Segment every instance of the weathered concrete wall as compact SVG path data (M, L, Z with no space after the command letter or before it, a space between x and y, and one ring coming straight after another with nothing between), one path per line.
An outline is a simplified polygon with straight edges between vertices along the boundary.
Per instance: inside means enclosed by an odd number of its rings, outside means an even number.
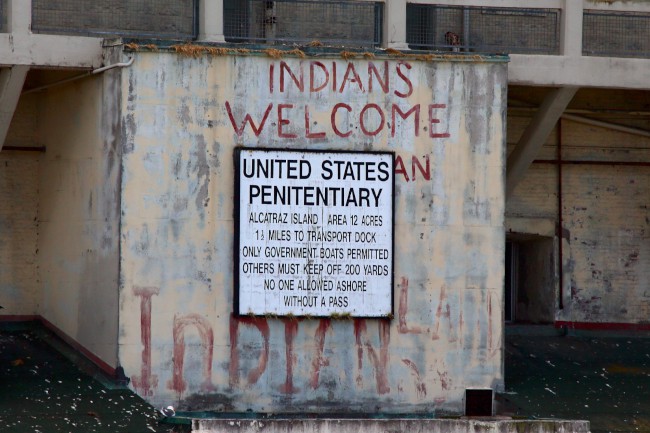
M468 387L503 388L502 347L504 167L504 108L507 66L500 62L365 60L346 61L339 58L277 59L255 56L221 56L192 58L164 52L138 52L133 66L124 71L122 106L125 135L122 184L121 277L119 360L136 391L156 404L175 403L183 409L283 412L383 411L388 412L447 411L462 412L464 391ZM233 152L237 145L297 149L396 150L396 193L394 319L388 320L237 317L233 315L233 222L234 181ZM391 118L393 103L404 113L415 105L421 107L417 124L414 115ZM330 82L319 89L321 81L310 83L310 66L316 62L315 78L321 80L328 69ZM371 63L387 86L383 89L373 74L372 90L368 82ZM299 88L300 75L305 80L303 90ZM337 85L332 86L335 66Z
M120 168L118 111L119 105L119 72L115 69L99 76L76 81L68 85L52 88L42 94L39 127L47 150L42 159L39 181L39 270L42 280L42 301L40 313L43 317L113 368L117 365L118 277L119 175Z
M648 205L650 194L650 168L646 164L650 157L650 139L639 136L562 120L562 151L565 162L562 166L562 235L563 309L559 309L559 278L555 278L551 287L545 287L544 292L553 291L555 296L537 301L551 304L540 308L553 308L556 320L575 322L641 324L646 323L650 306L649 290L650 278L650 212ZM507 204L507 228L513 232L555 237L554 259L559 267L559 244L555 229L559 221L558 206L558 166L549 164L534 164ZM559 134L555 131L539 154L540 159L556 159ZM521 118L509 117L508 142L515 143L527 122ZM608 161L611 165L589 165L587 161Z
M540 420L498 420L460 419L419 419L368 420L332 419L290 420L285 419L275 420L268 420L207 419L193 421L193 431L200 433L244 433L251 432L286 433L297 433L314 432L323 433L336 432L344 433L351 432L378 433L387 431L396 432L423 433L462 433L470 431L478 433L489 432L512 433L588 433L590 429L588 421Z

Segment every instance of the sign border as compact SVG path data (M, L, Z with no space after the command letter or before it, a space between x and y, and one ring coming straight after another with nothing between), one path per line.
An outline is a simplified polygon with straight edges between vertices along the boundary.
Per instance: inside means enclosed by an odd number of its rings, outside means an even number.
M391 304L390 311L387 315L371 316L365 316L343 315L339 317L332 314L326 315L276 315L280 318L292 317L311 318L324 318L381 319L390 320L394 319L395 303L395 176L394 171L395 151L368 151L325 149L309 149L257 147L235 146L233 154L234 163L233 216L234 239L233 258L233 314L237 317L265 317L265 314L240 313L240 278L239 274L240 256L240 214L241 210L240 191L241 184L240 177L241 173L240 156L243 151L315 153L362 154L391 155L393 160L391 190L391 214L392 219L391 232L391 263L390 288Z

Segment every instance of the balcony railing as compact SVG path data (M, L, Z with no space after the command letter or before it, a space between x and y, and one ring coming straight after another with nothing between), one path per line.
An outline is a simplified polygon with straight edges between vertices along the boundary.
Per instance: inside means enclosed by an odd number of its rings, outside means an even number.
M607 11L585 10L583 21L583 56L629 57L650 58L650 13L626 13L622 12L616 13Z
M510 1L512 7L490 6L478 0L467 0L468 5L462 6L451 0L438 0L442 4L406 3L405 19L399 2L397 10L386 16L385 3L393 0L103 0L31 0L31 10L21 11L18 28L35 33L105 37L116 36L186 40L216 37L218 41L241 42L269 44L320 42L327 45L376 47L383 45L429 50L492 53L650 58L650 6L645 2L624 2L617 6L593 1L591 10L560 1L525 0L522 7ZM0 0L0 32L17 31L12 28L13 18L9 14L25 4L22 0ZM203 18L199 16L199 4L208 12ZM390 39L383 34L390 27ZM582 29L578 26L582 14ZM556 8L545 8L549 3ZM570 18L562 20L564 13ZM25 16L32 18L27 22Z
M37 33L91 36L129 36L168 39L195 39L198 34L198 4L197 0L106 0L98 1L76 0L32 0L32 32Z
M224 36L227 41L265 43L309 43L315 41L328 45L379 46L382 40L383 3L363 1L324 1L302 0L224 0Z
M425 49L498 53L558 54L560 50L560 9L501 8L491 7L462 7L425 4L407 4L407 42L411 48Z

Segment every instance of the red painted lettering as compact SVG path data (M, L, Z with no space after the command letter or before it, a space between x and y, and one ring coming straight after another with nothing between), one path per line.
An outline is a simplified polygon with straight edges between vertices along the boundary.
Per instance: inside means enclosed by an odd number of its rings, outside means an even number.
M242 136L247 123L250 124L252 130L256 137L260 137L259 136L263 129L266 121L273 106L272 102L268 106L261 121L259 126L256 126L249 113L246 113L240 127L238 127L231 108L230 104L227 100L225 103L228 115L234 130L238 136Z
M413 86L411 81L402 71L400 66L403 66L410 70L412 68L410 64L405 62L400 62L395 69L397 74L407 86L408 90L406 93L401 92L397 90L394 91L394 94L399 97L404 98L409 97L413 92Z
M372 103L365 105L360 114L360 127L363 133L368 136L373 136L378 134L383 128L385 124L385 117L383 112L377 104ZM372 108L377 111L380 117L380 122L378 127L373 131L367 130L365 123L365 115L367 111Z
M255 317L239 317L231 316L230 321L230 353L229 382L231 387L235 387L239 385L239 354L237 346L238 340L238 329L240 323L249 326L257 328L261 335L263 340L263 345L257 367L249 372L248 377L248 385L253 384L257 382L266 369L269 356L269 342L270 330L266 319Z
M408 182L409 178L403 162L401 156L397 155L395 159L395 167L394 172L397 176L397 174L402 174L404 177L406 182Z
M293 353L293 342L298 330L298 320L285 319L283 320L285 327L285 344L286 372L285 383L280 387L280 391L286 394L291 394L300 390L294 387L293 382L293 367L295 363L295 357Z
M390 392L390 387L388 381L387 369L388 361L388 348L390 341L390 326L388 321L377 321L379 336L380 346L378 354L367 338L366 320L362 319L354 319L354 329L357 348L358 362L359 371L357 378L357 384L362 386L363 348L365 346L374 369L377 389L378 394L385 394Z
M433 109L442 109L446 108L446 104L429 104L429 134L430 138L446 138L450 137L450 133L435 133L433 129L433 125L440 123L440 119L434 118Z
M336 124L336 115L337 111L341 108L345 108L349 112L353 111L350 105L343 103L337 103L334 107L331 114L331 124L332 128L337 136L342 137L347 137L351 135L352 131L350 130L344 133L339 130Z
M368 91L371 92L373 91L373 74L377 80L379 85L384 93L389 93L389 83L388 66L388 62L384 60L383 67L383 81L379 72L373 62L368 63Z
M414 113L414 132L416 137L420 136L419 135L420 111L420 104L415 105L409 110L405 113L401 111L401 110L397 104L393 103L391 111L391 136L394 137L396 128L396 113L405 121L410 115Z
M275 64L271 63L269 69L269 91L271 95L273 93L274 85L274 65Z
M360 91L364 91L362 82L352 63L348 63L346 71L339 90L339 93L343 93L347 83L356 83ZM349 77L352 75L352 78Z
M312 93L317 92L323 89L327 86L329 79L329 73L327 70L326 66L322 63L318 61L311 61L310 64L310 92ZM323 82L317 86L315 84L316 81L315 76L315 66L323 72L324 76Z
M323 356L326 334L331 324L331 319L321 319L315 335L316 349L315 354L312 360L312 371L310 381L310 385L313 390L319 387L319 377L322 366L330 365L328 359Z
M428 155L424 155L425 163L425 168L423 168L420 162L416 156L412 156L412 180L415 181L416 177L416 167L417 167L425 180L431 180L430 160Z
M278 126L278 136L282 138L296 138L297 134L284 132L283 127L284 125L288 125L291 123L289 119L284 118L282 110L286 109L290 109L294 107L293 104L278 104L277 108Z
M173 340L174 344L173 355L173 377L168 383L168 388L173 390L180 394L186 389L187 385L183 378L183 372L185 348L184 331L186 327L192 325L198 330L202 343L201 347L203 351L203 377L202 390L210 390L214 388L211 380L214 339L212 327L206 319L196 314L190 314L183 317L174 317L173 332Z
M300 92L304 92L304 79L303 75L302 64L301 64L300 70L298 78L289 67L286 62L282 61L280 63L280 92L285 92L285 72L287 73L296 86Z
M419 334L423 332L421 328L415 327L410 328L407 324L408 300L408 287L409 281L407 277L402 277L400 287L400 295L398 311L398 331L403 334Z
M133 294L141 298L140 305L140 310L141 342L143 346L141 369L141 375L132 377L134 387L144 396L150 396L154 394L152 388L157 387L158 381L157 376L152 374L151 369L151 299L153 295L159 295L159 287L133 287Z

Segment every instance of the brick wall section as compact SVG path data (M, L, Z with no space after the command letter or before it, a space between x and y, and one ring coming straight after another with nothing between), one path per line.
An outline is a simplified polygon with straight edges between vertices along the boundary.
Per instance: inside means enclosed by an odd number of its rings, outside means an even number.
M564 309L556 311L556 319L583 322L640 323L646 321L650 312L650 167L622 165L577 165L565 164L562 168L562 207L564 294ZM585 161L650 162L650 138L637 136L562 120L562 138L563 160ZM557 204L558 167L550 164L534 164L507 202L507 226L521 218L542 218L558 223ZM509 117L508 142L511 150L528 122L523 118ZM555 159L557 154L556 144L558 135L556 130L540 152L539 159Z
M37 241L38 231L37 212L38 206L38 181L39 155L7 151L0 152L0 235L0 295L0 305L4 307L0 314L15 315L29 315L37 313L39 300L38 295Z

